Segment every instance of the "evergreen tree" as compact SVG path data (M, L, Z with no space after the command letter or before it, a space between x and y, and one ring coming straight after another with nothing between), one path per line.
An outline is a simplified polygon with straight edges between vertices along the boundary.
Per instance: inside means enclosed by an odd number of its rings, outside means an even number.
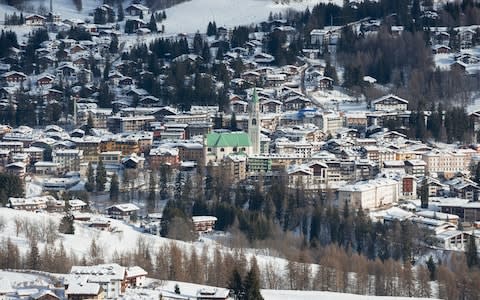
M92 116L89 113L87 120L86 129L85 127L85 132L87 135L91 134L90 131L93 127L94 129L94 124Z
M154 16L154 14L152 14L150 20L149 24L148 25L148 30L149 28L151 32L156 33L158 30L156 20Z
M428 261L427 260L426 265L430 273L430 280L432 281L436 280L436 265L434 261L432 256L430 254Z
M475 182L480 183L480 162L478 163L477 164L475 170L475 176L474 178Z
M149 178L149 193L147 199L147 203L148 211L153 211L154 207L155 209L156 191L156 187L155 176L153 172L151 172Z
M87 181L85 184L85 189L89 192L93 192L95 189L95 173L92 165L90 161L88 165L87 176Z
M27 261L26 265L27 269L35 270L39 270L40 268L40 256L37 239L33 238L30 242L30 248L28 252Z
M333 79L333 83L336 84L338 83L338 78L335 67L331 65L329 58L326 63L325 71L324 72L324 76L329 77L332 79Z
M238 129L237 124L236 115L233 111L231 116L230 123L230 130L233 131L237 131Z
M105 185L107 181L107 177L106 170L102 161L100 160L97 165L96 172L95 182L97 191L101 192L105 190Z
M245 295L244 293L245 298L243 299L254 300L263 300L263 298L261 294L260 293L260 276L258 266L256 262L255 258L252 258L251 267L245 279L244 286Z
M124 20L124 12L123 8L122 1L119 1L118 3L117 14L117 18L118 22L120 22Z
M237 299L242 299L244 295L244 289L241 275L237 269L238 268L235 268L232 273L228 284L228 288L232 291L236 298Z
M109 52L112 54L114 54L118 52L118 39L116 35L112 35L110 44L109 48Z
M202 54L203 46L203 40L199 32L197 32L194 37L193 44L193 52L198 55L200 55Z
M428 208L429 202L429 188L426 180L424 180L424 181L421 188L421 208Z
M60 223L59 228L59 232L63 233L64 234L74 234L75 230L74 225L74 217L71 213L71 211L70 200L66 199L65 200L64 212L65 214Z
M217 34L217 29L215 21L213 22L209 22L209 23L207 27L207 36L216 36Z
M69 212L64 215L64 216L61 220L59 226L59 232L65 234L72 234L72 236L75 232L74 223L74 216Z
M475 235L471 234L468 241L467 246L466 253L465 251L467 265L471 268L474 267L480 266L480 261L475 240Z
M118 202L119 196L119 182L118 175L115 173L114 173L111 179L110 188L110 201L114 202Z
M160 189L160 197L163 201L164 200L168 197L168 166L166 165L161 165L160 168L160 183L159 181Z
M4 173L0 173L0 200L4 206L7 202L9 197L24 197L24 184L21 179L17 176L10 174Z
M208 45L208 43L204 43L202 51L202 57L206 63L209 63L211 59L211 55L210 48Z

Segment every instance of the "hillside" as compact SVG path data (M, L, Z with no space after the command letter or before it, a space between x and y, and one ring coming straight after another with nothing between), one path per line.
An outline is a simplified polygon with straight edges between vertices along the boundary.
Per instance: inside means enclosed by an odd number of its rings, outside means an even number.
M165 33L192 33L198 30L202 32L206 30L208 22L215 21L218 26L232 27L238 25L249 25L253 23L258 23L266 20L271 12L276 13L283 12L288 9L303 10L309 7L313 7L315 4L329 2L341 5L343 1L337 0L316 0L290 1L290 4L276 4L270 0L244 0L240 1L234 0L192 0L172 7L166 10L167 18L165 22Z

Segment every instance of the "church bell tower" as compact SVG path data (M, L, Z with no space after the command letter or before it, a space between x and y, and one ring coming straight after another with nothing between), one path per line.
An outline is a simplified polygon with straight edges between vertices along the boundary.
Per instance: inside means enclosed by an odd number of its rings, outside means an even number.
M260 119L260 111L258 98L257 94L256 89L254 89L252 98L249 103L249 113L248 128L248 132L252 145L251 150L252 148L251 154L255 155L260 153L260 128L261 124Z

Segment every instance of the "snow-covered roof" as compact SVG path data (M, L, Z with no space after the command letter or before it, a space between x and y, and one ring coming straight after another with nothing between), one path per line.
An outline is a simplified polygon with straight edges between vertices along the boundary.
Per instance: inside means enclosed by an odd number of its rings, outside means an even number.
M139 207L132 203L125 203L123 204L119 204L113 205L109 207L107 207L107 210L113 208L115 208L123 212L128 212L135 211L139 210Z
M68 295L97 295L101 292L101 288L100 284L91 282L82 282L74 281L69 284L67 290L64 292Z
M215 222L217 221L217 217L211 216L194 216L193 215L192 220L194 223L207 222Z
M142 268L138 266L134 266L132 267L127 268L126 273L126 277L128 278L132 278L141 276L145 276L149 274Z

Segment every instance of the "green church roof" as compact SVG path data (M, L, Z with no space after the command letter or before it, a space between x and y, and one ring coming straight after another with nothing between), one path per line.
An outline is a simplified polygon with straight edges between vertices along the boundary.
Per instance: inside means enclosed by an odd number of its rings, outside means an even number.
M211 132L213 133L207 134L207 147L247 147L251 146L251 142L249 137L247 133L243 132L223 132L219 133L215 132Z

